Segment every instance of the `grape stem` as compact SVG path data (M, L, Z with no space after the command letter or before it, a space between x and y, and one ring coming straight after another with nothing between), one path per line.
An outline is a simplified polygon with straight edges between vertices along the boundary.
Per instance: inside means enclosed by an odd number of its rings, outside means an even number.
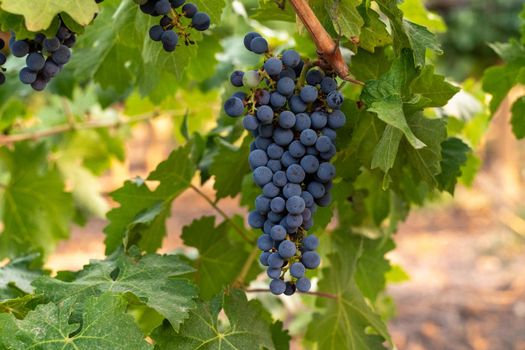
M294 10L312 37L316 45L318 54L322 61L326 62L337 74L341 79L360 85L364 85L364 83L351 77L348 65L346 63L343 58L342 54L338 45L328 33L319 20L306 0L289 0Z
M322 292L298 292L301 294L310 295L331 299L338 299L338 295ZM245 292L248 293L253 293L270 292L270 290L268 289L260 289L256 288L258 289L246 289Z
M252 244L254 241L248 238L245 233L244 230L235 223L217 204L196 186L190 183L190 188L194 190L198 194L209 203L210 206L214 209L222 216L224 220L228 222L232 227L240 236L244 240Z

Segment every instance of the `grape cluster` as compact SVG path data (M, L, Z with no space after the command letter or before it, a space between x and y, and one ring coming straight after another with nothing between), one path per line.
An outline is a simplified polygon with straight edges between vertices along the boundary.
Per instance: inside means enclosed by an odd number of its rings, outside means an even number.
M204 31L208 29L210 25L210 18L208 14L198 11L197 5L190 3L185 0L133 0L140 5L141 12L155 17L162 16L158 25L152 26L149 31L150 38L154 41L161 42L165 51L170 52L174 51L179 41L179 37L183 37L185 45L189 45L194 43L190 38L189 28L193 28L199 31ZM191 19L191 23L185 25L182 21L183 17Z
M319 239L314 235L308 235L307 231L313 226L312 216L318 206L328 206L331 201L330 191L337 169L329 162L336 153L336 130L345 124L346 118L340 108L343 102L343 96L338 90L338 85L333 74L313 65L306 64L296 51L289 49L276 58L269 53L268 42L257 33L247 33L244 39L244 46L252 52L266 55L262 69L244 72L236 71L231 74L230 81L236 87L249 87L249 93L237 92L224 103L225 113L232 117L243 117L243 125L255 138L251 145L249 159L254 181L263 191L255 200L255 211L250 213L248 219L250 226L264 231L257 243L262 252L260 259L261 264L267 267L267 274L271 278L270 289L273 294L293 295L295 291L306 292L311 289L311 282L305 275L306 270L318 268L321 256L315 251L319 244ZM285 282L288 271L290 278Z
M6 63L6 57L4 53L0 52L0 85L2 85L5 83L6 79L5 74L4 75L5 68L1 67ZM1 50L5 47L5 43L3 39L0 38L0 50Z
M19 76L20 81L25 84L30 84L33 89L37 91L42 91L50 81L54 77L60 72L65 64L68 63L71 57L71 49L74 45L76 41L76 35L63 23L61 23L54 37L48 38L43 33L37 33L33 39L16 40L14 35L11 36L10 43L10 49L12 54L17 57L26 57L26 66L20 71Z

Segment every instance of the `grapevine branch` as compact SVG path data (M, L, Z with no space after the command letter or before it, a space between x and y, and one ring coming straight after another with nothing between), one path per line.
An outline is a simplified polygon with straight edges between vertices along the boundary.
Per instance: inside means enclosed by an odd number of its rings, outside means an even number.
M364 86L364 83L351 77L348 66L344 60L338 45L328 33L319 20L306 0L289 0L294 10L312 37L317 47L318 54L322 60L332 67L339 77L347 81Z
M71 123L71 121L65 124L55 126L47 129L8 135L0 135L0 145L5 145L28 140L37 140L43 138L76 130L96 129L117 127L128 124L132 124L153 119L160 116L160 112L157 111L149 113L135 116L124 119L108 120L92 120L81 123ZM170 111L164 111L164 113L170 113Z
M338 299L338 295L322 292L302 292L299 294L311 295L331 299ZM271 291L268 289L246 289L245 292L250 293L269 292Z
M230 224L233 228L246 242L253 243L253 241L248 238L245 233L243 229L236 224L216 203L212 200L203 192L196 186L192 184L190 184L190 188L192 189L204 199L205 199L207 203L223 217L223 219L230 223Z

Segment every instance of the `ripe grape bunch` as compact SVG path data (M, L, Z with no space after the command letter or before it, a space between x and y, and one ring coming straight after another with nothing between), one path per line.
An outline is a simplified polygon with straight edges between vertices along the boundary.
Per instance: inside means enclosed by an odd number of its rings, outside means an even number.
M182 37L186 46L194 43L190 38L191 35L189 29L193 28L199 31L204 31L208 29L210 25L210 18L208 14L198 11L197 5L190 3L185 0L133 0L140 5L141 12L155 17L162 16L158 25L152 26L149 31L150 38L154 41L161 42L165 51L170 52L174 51L179 41L179 37ZM189 24L184 24L183 19L184 17L192 20Z
M345 124L346 118L340 108L343 102L343 96L338 90L338 85L332 73L305 62L295 50L287 50L277 57L271 55L268 49L268 42L257 33L247 33L244 39L244 46L252 52L266 55L262 69L244 72L234 71L229 79L233 86L249 88L249 93L237 92L224 103L225 112L232 117L243 117L243 125L255 138L251 145L249 163L253 172L253 180L263 191L255 200L255 211L249 214L248 221L253 228L262 229L263 233L257 243L262 252L260 259L261 264L267 267L267 274L271 278L270 291L274 294L293 295L295 291L308 292L312 284L305 274L306 270L318 268L321 256L315 251L319 244L319 239L314 235L308 235L307 231L313 226L312 216L318 206L328 206L331 201L330 189L337 170L329 161L336 153L336 130Z
M2 85L5 83L6 79L5 74L4 75L5 68L1 67L6 63L6 57L4 53L0 52L0 85ZM0 38L0 50L1 50L5 47L5 43L3 39Z
M76 36L62 21L54 37L48 38L43 33L37 33L33 39L16 40L15 35L12 35L10 41L10 49L12 54L16 57L26 57L26 66L20 71L19 76L20 81L25 84L30 84L33 89L37 91L41 91L45 89L50 80L58 74L66 63L68 63L71 57L71 49L74 45L76 41Z

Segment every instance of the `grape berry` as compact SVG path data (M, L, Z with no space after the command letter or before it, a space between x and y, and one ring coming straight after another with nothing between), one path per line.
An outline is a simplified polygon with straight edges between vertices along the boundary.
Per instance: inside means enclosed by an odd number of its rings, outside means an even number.
M1 67L6 63L6 57L4 53L0 52L0 85L2 85L5 83L6 79L6 77L4 73L5 69L5 68ZM5 47L5 43L3 39L0 38L0 50L1 50Z
M249 214L248 221L251 227L263 230L263 234L258 238L257 245L262 251L259 260L262 265L267 267L267 275L271 278L270 291L274 294L293 295L296 291L308 292L312 285L306 274L307 269L316 269L320 264L320 257L316 251L320 240L314 235L308 235L307 231L313 226L312 216L318 206L328 206L331 201L330 191L336 171L330 161L336 153L335 140L336 130L345 124L346 118L340 108L343 102L343 96L339 91L335 75L320 68L307 66L295 50L287 50L279 57L271 57L268 43L259 33L251 32L244 37L244 46L252 52L265 55L266 59L261 69L244 72L234 71L229 79L234 87L247 87L250 93L236 93L224 102L225 113L233 118L243 116L242 124L255 138L250 147L249 163L253 173L253 180L263 191L256 199L254 211ZM285 282L288 271L290 276Z
M56 76L69 61L71 57L71 49L74 45L76 41L76 36L62 21L54 37L48 38L43 33L37 33L33 39L16 40L14 35L11 36L10 43L10 48L11 52L14 56L26 59L26 66L19 72L19 78L22 83L30 85L35 91L43 91L52 78Z
M149 31L149 35L152 40L157 42L161 42L165 51L172 52L175 50L180 38L183 38L185 45L189 45L194 43L190 38L189 28L193 28L199 31L204 31L209 28L211 21L209 15L203 12L198 11L197 5L190 3L185 3L185 0L133 0L140 5L141 12L156 17L161 16L159 24L151 27ZM187 24L182 23L184 17L192 20Z

